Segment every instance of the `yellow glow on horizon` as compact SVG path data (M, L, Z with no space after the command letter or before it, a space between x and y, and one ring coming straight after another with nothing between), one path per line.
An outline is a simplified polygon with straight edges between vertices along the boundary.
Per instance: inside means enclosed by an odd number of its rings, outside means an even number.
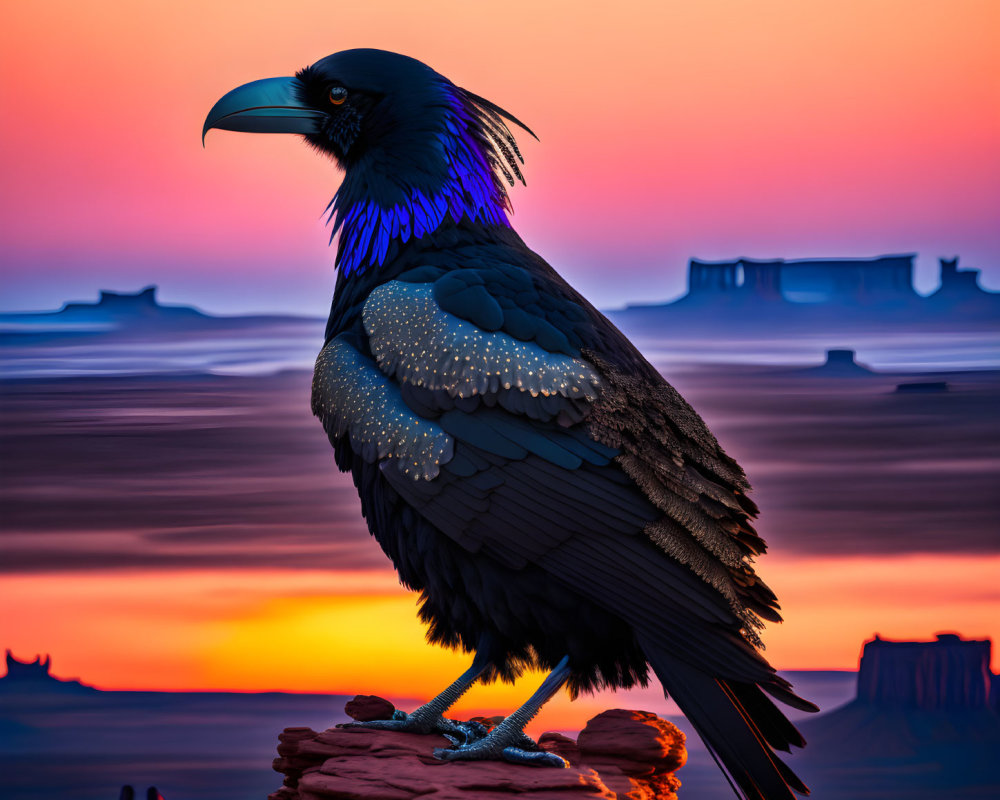
M862 644L876 633L893 640L927 640L936 632L953 631L967 638L997 638L1000 633L1000 556L990 555L915 554L896 557L852 557L796 559L766 556L759 565L765 580L778 595L786 622L768 627L764 635L768 660L783 669L816 669L821 664L837 669L857 669ZM994 671L1000 663L1000 657L994 649L993 657Z
M421 627L416 621L416 598L406 592L371 596L333 595L269 599L234 618L212 622L216 635L212 645L202 652L206 684L280 688L291 684L317 691L369 694L386 694L385 686L393 686L396 694L419 698L435 692L434 676L456 674L466 667L468 658L426 645Z
M385 570L353 573L291 570L120 572L27 575L0 578L0 590L5 600L0 617L1 646L10 647L20 659L52 652L56 676L72 676L106 689L213 689L382 694L423 698L432 696L467 667L470 657L427 645L416 612L416 596L401 588L388 564ZM781 600L786 623L767 627L767 658L781 669L855 669L862 644L876 632L890 639L926 639L945 629L976 638L1000 636L1000 556L921 555L901 557L807 558L765 557L758 566ZM477 687L467 701L468 707L505 707L529 694L540 678L529 674L514 688L503 685Z

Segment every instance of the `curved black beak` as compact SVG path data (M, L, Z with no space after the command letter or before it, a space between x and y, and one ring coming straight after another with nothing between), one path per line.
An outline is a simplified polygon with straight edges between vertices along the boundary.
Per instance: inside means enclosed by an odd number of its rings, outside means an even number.
M306 134L316 132L316 121L322 116L320 112L303 105L296 96L296 79L291 77L281 77L255 81L236 88L225 95L213 106L205 121L203 129L203 144L208 130L212 128L237 131L265 133L293 133Z

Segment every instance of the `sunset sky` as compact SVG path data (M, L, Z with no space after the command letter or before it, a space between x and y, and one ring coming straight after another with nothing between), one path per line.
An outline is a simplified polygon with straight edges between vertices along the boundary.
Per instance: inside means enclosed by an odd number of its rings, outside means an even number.
M427 700L467 668L470 657L425 645L414 596L400 589L389 565L383 568L345 572L271 569L237 570L86 571L79 574L23 575L0 579L4 601L3 640L22 658L53 652L54 673L109 689L300 691L376 694ZM862 642L876 633L865 626L877 619L882 636L926 641L932 632L956 630L968 637L1000 637L996 577L1000 572L1000 556L903 556L791 559L768 556L763 572L781 599L787 622L766 631L767 658L781 668L857 669ZM655 680L649 689L596 695L573 702L562 692L548 705L532 730L535 734L551 727L578 729L597 712L611 706L669 709ZM512 685L475 686L454 709L506 714L524 701L543 676L531 673Z
M339 173L293 136L253 136L213 130L201 148L201 122L219 96L249 80L288 74L336 50L365 46L399 51L423 60L459 84L505 107L536 130L540 143L521 136L528 187L513 190L514 227L599 308L682 294L688 258L854 256L916 251L920 290L936 286L938 256L960 255L964 266L983 268L983 285L1000 289L1000 3L990 2L849 1L601 3L559 2L297 2L16 2L6 3L0 38L0 263L4 264L0 310L58 308L65 300L94 299L98 289L134 290L156 282L164 299L225 313L274 310L323 316L336 278L321 214L339 184ZM1 576L0 644L22 657L52 651L57 673L109 688L384 692L388 684L411 696L429 696L464 669L468 658L424 646L413 597L402 591L356 517L357 542L371 549L371 562L337 571L252 565L240 569L202 566L30 569ZM854 669L875 605L890 637L923 637L961 622L964 635L1000 637L1000 557L959 552L939 554L877 552L836 557L805 553L768 556L764 571L790 620L766 635L769 660L785 669ZM524 697L525 689L480 689L468 705L499 707Z
M292 136L258 136L212 131L203 151L199 137L206 112L223 93L252 79L286 75L336 50L368 45L419 57L456 82L508 108L538 132L540 143L521 136L529 187L513 191L516 229L601 308L681 294L688 258L852 256L918 252L918 284L925 292L937 285L937 257L959 254L965 265L983 267L986 285L1000 287L1000 51L1000 5L992 1L836 0L809 2L508 2L499 6L462 2L18 2L6 3L0 42L0 170L4 176L0 214L0 255L6 275L0 309L58 308L66 299L90 299L100 287L130 291L155 281L168 301L194 303L212 311L281 310L324 315L335 277L320 214L340 181L336 170Z

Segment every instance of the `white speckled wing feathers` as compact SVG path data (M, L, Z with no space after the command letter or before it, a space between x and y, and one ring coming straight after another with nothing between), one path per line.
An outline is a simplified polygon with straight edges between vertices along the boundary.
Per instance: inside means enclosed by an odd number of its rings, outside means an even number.
M598 397L601 387L601 378L592 366L579 358L549 352L535 343L522 341L502 332L486 332L472 324L442 310L436 303L431 285L390 281L374 289L364 305L363 320L373 354L383 372L402 381L430 390L446 390L451 397L463 398L515 388L536 396L560 395L573 400L593 401Z
M369 462L394 458L400 471L414 480L431 480L439 474L441 464L449 461L453 455L454 440L438 424L414 413L403 401L398 386L379 371L374 362L342 337L336 337L325 346L317 358L313 383L313 410L332 434L337 436L348 435L353 449Z

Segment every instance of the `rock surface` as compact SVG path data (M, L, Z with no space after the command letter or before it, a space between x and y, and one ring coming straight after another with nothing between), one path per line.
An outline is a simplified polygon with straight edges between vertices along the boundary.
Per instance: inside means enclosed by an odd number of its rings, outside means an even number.
M357 721L368 721L384 719L391 719L395 709L394 705L389 701L377 696L367 695L357 695L345 705L345 712L353 719Z
M680 782L673 773L686 762L685 735L670 723L644 711L613 710L602 713L589 722L577 741L557 733L546 733L539 737L539 746L564 757L572 765L567 770L496 762L443 762L433 758L433 749L451 744L442 736L413 734L357 728L334 728L319 733L309 728L286 728L279 736L278 755L273 768L285 775L284 785L269 796L269 800L412 800L466 800L471 797L486 800L515 797L560 800L599 798L606 800L675 800ZM380 698L365 696L350 701L345 710L356 719L370 719L376 708L390 716L393 706Z

